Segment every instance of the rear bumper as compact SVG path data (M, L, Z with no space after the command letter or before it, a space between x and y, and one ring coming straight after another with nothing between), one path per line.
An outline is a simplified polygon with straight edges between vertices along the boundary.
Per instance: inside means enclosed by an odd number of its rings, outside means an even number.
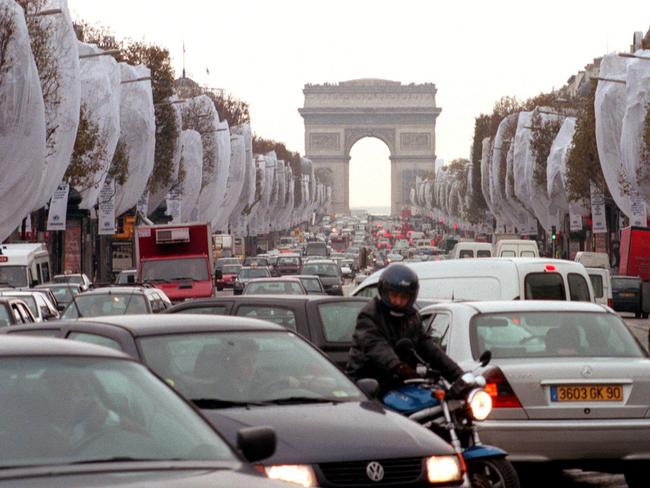
M628 462L650 460L650 419L621 420L617 419L601 419L597 420L572 421L564 420L549 421L545 420L537 421L524 420L520 421L486 421L479 424L481 440L486 444L494 445L507 451L511 462L566 462L574 465L576 461L605 460Z

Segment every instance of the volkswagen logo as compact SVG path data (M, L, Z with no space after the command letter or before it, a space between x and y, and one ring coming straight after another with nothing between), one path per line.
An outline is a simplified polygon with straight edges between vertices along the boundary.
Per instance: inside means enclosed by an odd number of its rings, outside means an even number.
M593 372L592 368L588 365L586 365L582 368L581 373L581 375L586 378L588 378L592 376Z
M383 466L379 463L374 461L368 464L366 468L366 473L369 479L375 482L379 482L383 479L385 474Z

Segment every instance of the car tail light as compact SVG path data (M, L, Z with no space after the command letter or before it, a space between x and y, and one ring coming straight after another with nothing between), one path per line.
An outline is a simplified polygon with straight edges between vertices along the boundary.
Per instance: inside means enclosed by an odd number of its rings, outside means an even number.
M496 367L492 367L482 375L485 377L487 383L485 389L488 394L492 397L493 404L493 408L523 408L520 402L506 378L500 368Z
M613 300L612 298L608 298L607 303L608 307L613 308Z
M553 272L556 271L556 267L554 265L548 264L545 267L545 271L549 272Z

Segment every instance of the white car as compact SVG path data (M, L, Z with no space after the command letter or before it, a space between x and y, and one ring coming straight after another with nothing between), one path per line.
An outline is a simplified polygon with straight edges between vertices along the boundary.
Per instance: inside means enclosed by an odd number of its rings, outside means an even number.
M59 318L59 312L54 304L50 302L44 293L33 291L12 290L0 292L0 296L19 298L21 300L26 304L34 317L35 322L43 322L47 320L54 320Z
M476 368L482 353L489 349L493 357L484 374L493 403L493 413L480 426L481 439L487 444L495 445L507 451L512 463L535 463L542 466L569 467L608 472L623 472L630 488L648 487L646 472L650 456L650 358L619 316L606 306L596 304L560 301L499 301L489 302L442 303L424 308L421 312L429 334L465 371Z
M92 283L88 277L85 273L70 273L72 274L55 275L52 281L55 283L69 283L81 285L82 291L86 291L92 288Z

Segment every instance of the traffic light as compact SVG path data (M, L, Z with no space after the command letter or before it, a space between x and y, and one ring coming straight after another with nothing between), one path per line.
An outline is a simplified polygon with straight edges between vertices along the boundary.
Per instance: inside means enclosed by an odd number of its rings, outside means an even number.
M554 241L556 240L556 226L552 226L551 238L553 242Z

